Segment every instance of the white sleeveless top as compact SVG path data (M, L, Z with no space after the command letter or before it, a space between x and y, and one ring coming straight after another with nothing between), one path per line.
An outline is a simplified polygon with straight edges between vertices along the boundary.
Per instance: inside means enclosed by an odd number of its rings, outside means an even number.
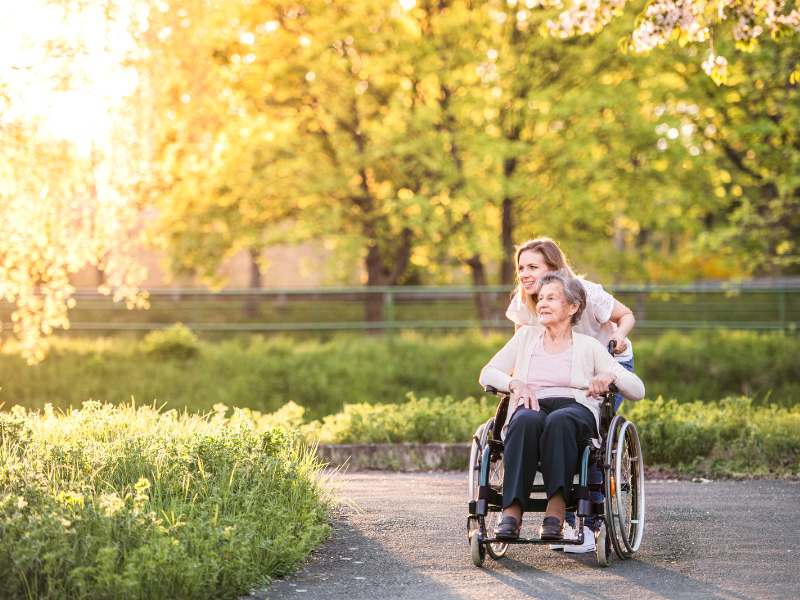
M605 291L600 284L593 283L580 278L586 293L586 306L578 323L573 326L573 331L595 338L606 347L609 338L618 327L609 320L614 306L614 297ZM506 313L507 317L513 322L522 326L540 326L538 317L528 309L527 305L515 294ZM626 337L628 348L622 353L615 356L616 360L621 362L633 359L632 345Z

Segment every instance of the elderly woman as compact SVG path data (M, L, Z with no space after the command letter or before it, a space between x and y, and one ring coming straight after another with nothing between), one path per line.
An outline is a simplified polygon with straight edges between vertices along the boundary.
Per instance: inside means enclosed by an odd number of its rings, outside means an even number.
M598 395L607 391L613 382L626 398L637 400L644 397L644 385L636 375L629 372L610 356L602 344L592 337L573 332L572 326L578 322L586 304L586 294L583 285L566 270L543 273L536 282L538 299L536 310L541 327L523 326L481 372L480 382L511 393L509 411L503 430L504 445L503 518L495 532L498 538L518 538L523 514L540 461L548 502L540 537L544 539L561 539L569 496L578 460L578 442L598 437L601 402Z

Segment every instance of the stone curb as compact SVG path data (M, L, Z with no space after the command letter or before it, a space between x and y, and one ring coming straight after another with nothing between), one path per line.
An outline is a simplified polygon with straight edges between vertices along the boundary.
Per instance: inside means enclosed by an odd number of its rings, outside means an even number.
M347 466L348 471L373 470L419 471L439 469L444 470L462 470L468 467L471 443L431 443L427 444L417 443L407 443L405 444L335 445L320 445L317 449L317 455L332 467Z

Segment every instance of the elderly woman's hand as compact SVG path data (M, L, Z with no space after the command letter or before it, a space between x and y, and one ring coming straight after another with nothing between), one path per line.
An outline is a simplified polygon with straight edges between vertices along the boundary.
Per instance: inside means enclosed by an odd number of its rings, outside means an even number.
M533 391L523 382L515 379L509 385L509 389L511 393L511 407L515 410L520 406L537 411L539 410L539 404Z
M600 399L598 395L609 391L609 384L616 382L617 377L614 373L608 372L602 372L604 373L599 373L590 379L586 396L590 396L596 399Z

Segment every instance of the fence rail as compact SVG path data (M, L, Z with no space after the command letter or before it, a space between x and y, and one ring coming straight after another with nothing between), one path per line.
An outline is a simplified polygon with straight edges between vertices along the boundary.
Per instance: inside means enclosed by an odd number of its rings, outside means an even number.
M511 290L508 286L406 286L376 287L338 287L307 289L226 289L219 291L189 288L153 290L149 292L150 309L146 310L127 310L124 302L116 302L94 290L78 289L75 293L76 307L70 310L70 330L102 332L125 331L145 331L166 328L179 321L199 332L297 332L345 330L368 330L392 332L405 329L506 329L514 326L505 316ZM767 286L747 282L677 286L611 285L605 288L633 311L637 319L636 330L691 329L719 328L796 331L800 322L800 283ZM0 301L0 315L6 332L14 327L9 318L14 306ZM365 306L379 296L379 321L367 321ZM479 319L476 299L481 294L490 307L489 318Z

